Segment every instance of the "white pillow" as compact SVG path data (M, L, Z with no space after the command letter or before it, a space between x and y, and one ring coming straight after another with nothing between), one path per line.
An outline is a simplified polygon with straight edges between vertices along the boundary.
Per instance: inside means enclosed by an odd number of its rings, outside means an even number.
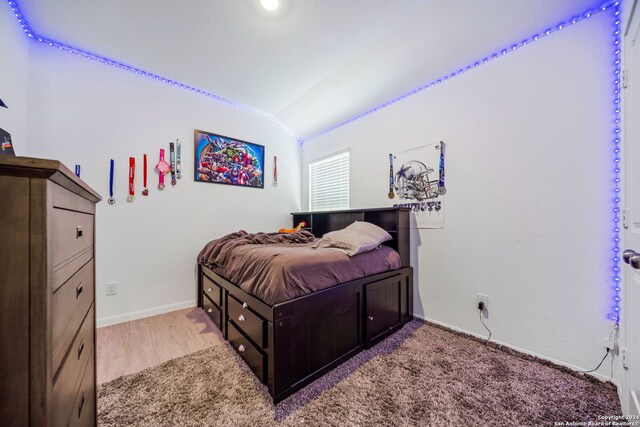
M391 235L383 229L371 223L357 221L343 229L327 233L312 247L316 248L321 247L326 247L339 249L350 256L369 251L378 247L384 242L392 239Z

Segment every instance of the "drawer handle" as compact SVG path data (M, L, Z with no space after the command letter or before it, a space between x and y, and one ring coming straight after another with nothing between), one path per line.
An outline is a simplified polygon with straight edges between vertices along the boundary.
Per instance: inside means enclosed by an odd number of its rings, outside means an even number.
M241 344L238 348L239 353L240 352L244 352L245 351L245 347L242 345Z
M370 316L368 317L369 321L373 321L374 319L374 317L372 316Z
M79 360L84 349L84 341L82 341L79 346L78 349L77 353L77 357Z
M243 303L242 307L246 309L247 307L248 309L248 304L247 303Z
M207 292L211 292L214 290L212 288L208 288Z
M82 237L83 235L83 227L81 226L77 226L76 229L76 237L77 239Z
M83 291L83 283L81 282L76 288L76 298L79 298L80 295Z
M78 409L78 418L80 418L82 411L85 399L84 396L84 392L81 397L81 400Z
M242 315L241 314L238 318L239 321L241 322L245 321L245 317Z
M212 308L210 308L206 311L210 313L212 312Z

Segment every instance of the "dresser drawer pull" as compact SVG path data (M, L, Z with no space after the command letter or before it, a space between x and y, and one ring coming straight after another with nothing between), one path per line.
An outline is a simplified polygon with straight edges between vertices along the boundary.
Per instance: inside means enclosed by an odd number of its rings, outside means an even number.
M238 318L239 321L241 322L245 321L245 317L242 315L241 314Z
M372 316L370 316L368 317L369 321L373 321L374 319L374 317Z
M76 288L76 298L79 298L80 295L83 291L83 283L81 282Z
M210 308L206 311L210 313L213 311L212 308Z
M81 397L81 399L80 403L78 407L78 418L80 418L82 411L85 399L84 396L84 392Z
M242 308L246 309L247 307L248 309L248 304L247 303L243 303Z
M77 357L79 360L84 349L84 341L81 341L81 342L78 348L77 353Z
M238 348L239 353L240 352L244 352L245 351L245 347L242 345L241 344Z
M81 226L77 226L76 229L76 237L77 239L82 237L83 235L83 227Z
M213 290L211 287L207 289L207 292L212 292Z

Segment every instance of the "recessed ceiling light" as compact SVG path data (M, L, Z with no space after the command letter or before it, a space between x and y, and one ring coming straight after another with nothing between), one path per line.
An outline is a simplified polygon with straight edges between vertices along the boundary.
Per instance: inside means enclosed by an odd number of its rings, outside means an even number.
M279 6L279 0L260 0L263 7L264 8L269 11L275 11Z

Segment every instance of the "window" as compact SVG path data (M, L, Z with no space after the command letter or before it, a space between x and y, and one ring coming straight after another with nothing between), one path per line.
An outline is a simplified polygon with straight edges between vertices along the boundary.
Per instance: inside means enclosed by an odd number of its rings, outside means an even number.
M349 209L349 151L345 151L309 163L309 207L310 211L315 211L345 209Z

